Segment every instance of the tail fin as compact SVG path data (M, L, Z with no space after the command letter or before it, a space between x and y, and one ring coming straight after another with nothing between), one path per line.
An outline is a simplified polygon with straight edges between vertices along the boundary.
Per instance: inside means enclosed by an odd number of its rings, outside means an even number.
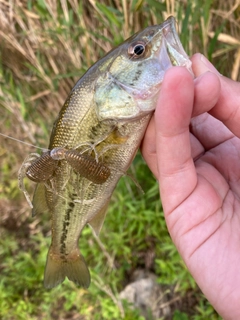
M76 284L84 288L88 288L90 284L90 274L84 259L80 253L78 249L76 249L64 260L58 255L52 253L51 246L48 255L45 269L44 280L44 287L50 289L58 285L64 281L65 277L72 281Z

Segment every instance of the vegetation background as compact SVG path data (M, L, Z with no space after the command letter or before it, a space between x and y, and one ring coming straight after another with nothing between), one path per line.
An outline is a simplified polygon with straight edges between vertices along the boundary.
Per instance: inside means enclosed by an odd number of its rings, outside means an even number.
M0 144L0 319L6 320L15 319L128 319L137 320L144 319L138 311L119 299L119 292L131 281L135 270L140 269L154 272L163 289L158 302L159 309L169 306L169 314L160 319L221 319L206 300L189 274L171 241L166 228L159 198L157 183L138 154L131 169L145 192L141 194L134 184L126 177L121 180L112 198L107 218L99 239L95 238L87 226L81 237L81 249L90 267L93 280L89 290L80 289L67 280L60 286L50 291L44 289L42 283L46 256L50 241L50 217L45 215L32 218L30 209L23 195L18 189L17 172L25 157L32 152L40 152L37 149L1 136ZM184 47L190 56L196 52L202 52L212 61L221 73L235 80L240 80L240 0L148 0L104 0L100 1L90 0L35 0L0 0L0 132L37 146L47 147L51 126L67 96L77 79L97 60L112 48L137 31L151 24L159 24L171 14L177 18L180 37ZM27 188L31 194L35 185L26 179ZM150 313L148 319L153 319Z

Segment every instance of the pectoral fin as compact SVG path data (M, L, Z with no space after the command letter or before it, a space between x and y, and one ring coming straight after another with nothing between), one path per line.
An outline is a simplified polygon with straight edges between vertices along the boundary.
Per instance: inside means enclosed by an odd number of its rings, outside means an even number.
M110 199L109 199L105 205L102 208L97 215L94 216L88 223L94 231L97 236L98 236L100 232L104 222L106 215L108 206Z

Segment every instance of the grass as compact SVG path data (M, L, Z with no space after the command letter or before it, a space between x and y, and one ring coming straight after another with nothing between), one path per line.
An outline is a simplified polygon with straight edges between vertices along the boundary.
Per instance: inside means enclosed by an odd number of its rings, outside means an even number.
M156 182L138 153L132 168L145 193L143 196L127 176L121 180L112 198L107 217L99 240L94 237L87 226L81 237L81 249L90 267L93 280L89 291L77 288L71 283L67 281L55 289L48 291L43 288L42 283L46 255L50 240L50 224L48 215L38 216L32 219L27 204L18 188L17 172L24 158L36 149L8 139L0 137L0 236L0 318L5 320L20 319L129 319L138 320L143 319L140 314L118 298L119 292L131 281L134 271L140 268L154 272L164 289L164 295L168 297L170 312L169 319L220 319L201 293L186 269L170 239L165 225ZM196 52L203 52L216 66L222 74L239 81L240 45L240 9L239 2L231 0L183 1L134 0L130 1L120 0L88 1L66 0L8 1L0 0L0 122L1 132L39 147L46 147L52 124L60 108L77 79L97 60L113 47L135 32L151 24L161 23L170 13L177 18L180 37L184 47L190 56ZM29 191L33 191L33 183L26 181ZM159 300L159 306L164 305L164 301Z

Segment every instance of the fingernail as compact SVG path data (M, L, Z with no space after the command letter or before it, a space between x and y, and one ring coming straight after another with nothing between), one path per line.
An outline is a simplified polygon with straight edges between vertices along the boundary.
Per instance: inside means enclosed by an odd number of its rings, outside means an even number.
M206 66L208 70L212 72L221 76L222 76L218 71L210 62L205 56L201 54L201 58L200 58L202 63Z

